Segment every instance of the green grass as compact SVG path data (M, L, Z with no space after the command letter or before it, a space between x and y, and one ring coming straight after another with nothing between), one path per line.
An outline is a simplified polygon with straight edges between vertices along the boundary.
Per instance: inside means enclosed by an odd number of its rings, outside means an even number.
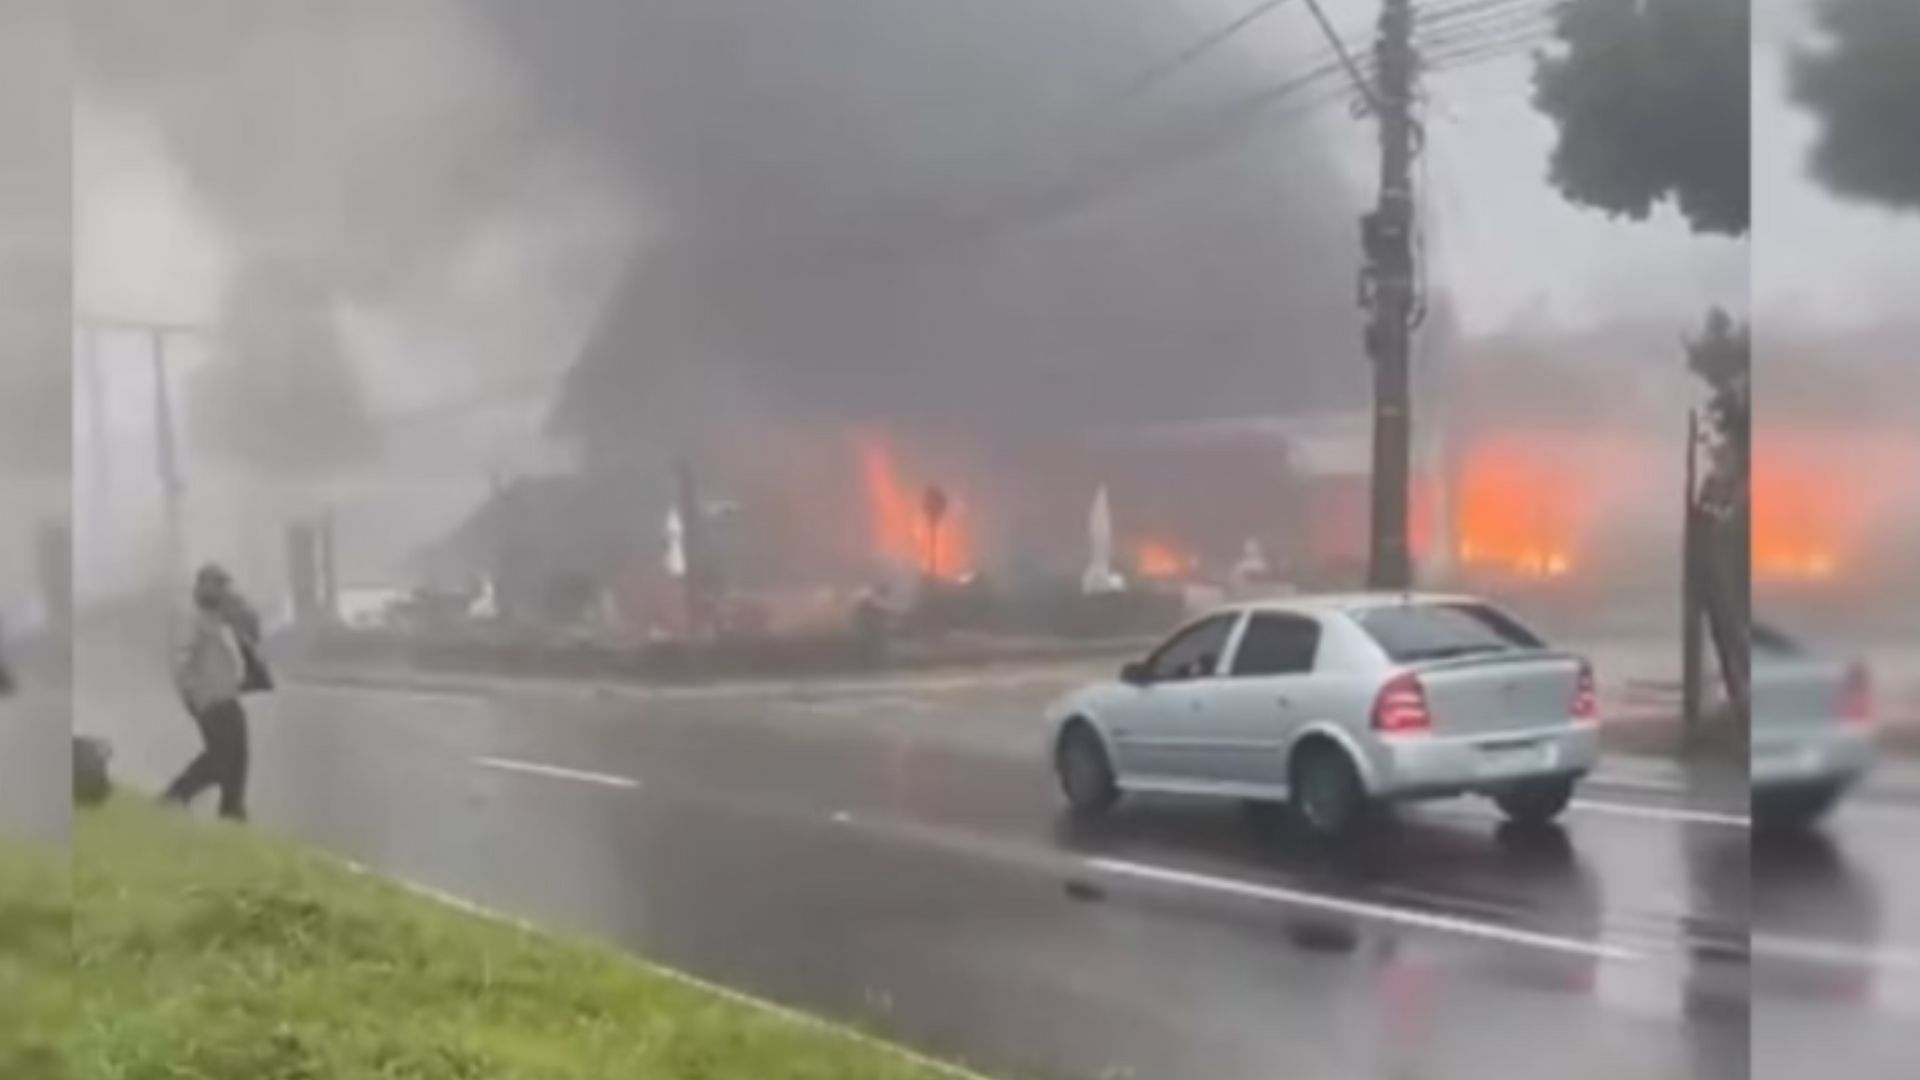
M57 1080L65 1076L62 1039L71 1021L71 908L66 854L55 849L0 842L0 1077Z
M720 998L647 968L612 950L526 932L453 911L315 854L238 829L199 823L132 804L79 815L75 833L71 952L55 924L67 911L55 872L42 870L43 899L22 900L28 957L46 974L69 960L75 975L63 1071L0 1069L0 1075L88 1080L463 1080L467 1078L720 1080L929 1080L941 1074L882 1047ZM59 1004L39 1019L57 1023Z

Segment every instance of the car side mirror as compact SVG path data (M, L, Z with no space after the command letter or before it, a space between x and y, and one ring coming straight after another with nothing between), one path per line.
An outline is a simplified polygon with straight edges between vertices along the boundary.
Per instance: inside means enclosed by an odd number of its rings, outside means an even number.
M1146 686L1152 681L1150 667L1145 661L1131 661L1122 666L1120 673L1120 678L1123 683L1134 686Z

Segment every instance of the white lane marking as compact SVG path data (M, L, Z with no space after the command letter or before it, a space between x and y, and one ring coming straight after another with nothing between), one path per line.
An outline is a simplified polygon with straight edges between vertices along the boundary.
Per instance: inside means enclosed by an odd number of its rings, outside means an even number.
M841 1039L893 1057L931 1073L961 1080L991 1080L984 1075L959 1064L935 1059L903 1045L881 1039L858 1029L709 981L679 969L623 952L623 956L639 969L791 1025ZM388 881L403 891L477 919L494 923L534 937L552 940L553 935L525 919L478 904L450 892L390 874L352 860L340 858L336 861L353 873Z
M1584 783L1604 787L1664 794L1680 794L1686 791L1685 785L1676 781L1616 774L1602 770L1588 775Z
M782 707L792 711L806 713L812 715L845 716L857 715L868 710L865 703L858 701L839 700L841 701L803 701L782 703Z
M1640 954L1626 948L1595 941L1562 937L1472 920L1221 877L1120 860L1097 858L1085 860L1090 869L1110 874L1270 902L1288 906L1326 911L1358 918L1556 952L1615 961L1640 960Z
M1756 932L1752 934L1750 951L1755 957L1824 964L1833 966L1888 970L1920 971L1920 949L1895 946L1865 946Z
M372 694L379 696L424 704L468 708L486 706L487 698L483 692L462 690L437 690L413 687L361 685L309 682L294 682L290 688L299 693L339 697Z
M1673 807L1662 807L1588 799L1574 799L1567 805L1571 812L1617 816L1630 819L1685 824L1702 824L1737 829L1751 829L1751 820L1748 816L1730 813ZM1423 812L1443 816L1465 816L1478 820L1487 818L1504 819L1504 815L1492 805L1476 803L1436 803L1422 808Z
M641 785L639 780L630 777L573 769L552 765L506 758L482 757L474 759L476 764L488 768L558 779L577 781L624 789L638 789Z
M1657 807L1599 800L1577 799L1569 803L1569 808L1581 812L1660 821L1713 825L1744 829L1751 828L1751 818L1746 815L1682 808Z
M796 711L829 715L857 715L890 712L932 713L936 706L926 701L890 695L873 695L824 700L775 701L778 706Z

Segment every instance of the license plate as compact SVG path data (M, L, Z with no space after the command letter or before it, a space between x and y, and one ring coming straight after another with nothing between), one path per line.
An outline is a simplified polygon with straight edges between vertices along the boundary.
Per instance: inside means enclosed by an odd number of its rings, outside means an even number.
M1805 746L1789 750L1776 750L1761 757L1761 764L1776 775L1784 775L1797 777L1813 775L1821 771L1825 761L1818 747Z
M1482 751L1479 763L1480 772L1489 775L1501 775L1543 769L1549 764L1551 747L1532 745L1521 747L1492 749Z

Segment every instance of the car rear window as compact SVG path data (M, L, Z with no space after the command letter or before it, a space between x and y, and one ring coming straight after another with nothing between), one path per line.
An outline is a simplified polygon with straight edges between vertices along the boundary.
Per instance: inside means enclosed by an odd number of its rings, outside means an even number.
M1356 614L1355 619L1394 662L1405 663L1479 654L1539 649L1545 647L1540 638L1510 616L1488 606L1474 604L1411 604L1365 610Z

